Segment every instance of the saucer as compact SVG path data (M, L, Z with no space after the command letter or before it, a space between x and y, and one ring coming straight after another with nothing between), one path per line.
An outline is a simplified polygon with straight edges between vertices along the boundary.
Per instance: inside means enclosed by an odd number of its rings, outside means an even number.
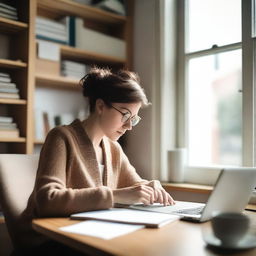
M244 250L256 247L256 236L254 235L248 234L239 241L236 245L232 246L222 244L221 241L212 234L208 234L204 236L204 241L210 246L221 249L234 250Z

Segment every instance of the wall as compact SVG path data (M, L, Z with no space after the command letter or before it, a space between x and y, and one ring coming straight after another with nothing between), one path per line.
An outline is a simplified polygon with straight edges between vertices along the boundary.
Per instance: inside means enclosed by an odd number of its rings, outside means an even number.
M175 68L176 61L175 46L176 39L175 34L175 0L141 0L135 1L134 20L134 69L140 76L141 82L152 105L145 109L141 110L140 115L143 119L139 125L133 129L133 131L128 133L126 152L131 162L143 178L150 179L159 179L164 181L168 181L167 151L175 146L175 132L176 122L175 111L176 85L175 81L176 77Z

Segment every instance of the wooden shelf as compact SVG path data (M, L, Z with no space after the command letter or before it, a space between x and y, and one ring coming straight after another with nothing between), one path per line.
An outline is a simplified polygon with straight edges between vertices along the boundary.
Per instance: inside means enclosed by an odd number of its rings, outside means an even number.
M16 21L0 17L0 31L2 32L15 33L24 30L28 28L28 24L18 21Z
M53 18L63 17L65 15L71 15L78 16L85 19L95 22L107 24L111 25L115 25L124 24L126 21L126 17L109 12L93 7L81 4L68 0L54 0L56 1L48 0L41 0L39 1L38 2L38 6L39 13L40 15L40 11L43 12L47 13Z
M73 79L66 77L56 76L44 75L40 74L36 74L36 86L56 88L63 88L68 89L77 90L81 89L79 85L79 80Z
M0 104L7 104L22 105L26 105L27 103L27 101L26 100L18 99L10 99L0 98Z
M21 137L17 138L0 137L0 142L26 142L26 138Z
M90 52L72 47L64 45L61 45L61 53L62 57L70 59L79 60L88 60L103 63L107 63L117 65L123 65L127 62L125 61L127 60L119 58L111 57L101 54Z
M13 68L15 69L20 68L26 68L27 66L27 64L21 61L17 61L6 59L0 59L0 67Z

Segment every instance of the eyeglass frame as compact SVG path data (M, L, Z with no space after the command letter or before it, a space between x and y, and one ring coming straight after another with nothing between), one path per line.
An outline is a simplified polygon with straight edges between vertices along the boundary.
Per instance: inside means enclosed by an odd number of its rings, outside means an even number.
M128 109L128 112L124 113L112 105L109 105L109 106L117 111L122 115L122 119L121 120L124 124L128 122L129 121L131 121L131 125L134 127L135 126L140 122L141 118L140 116L136 115L132 117L131 114L131 113ZM127 120L123 120L128 113L130 115L128 119L127 117ZM136 118L134 117L138 118L136 123L134 125L133 120L137 120L133 118Z

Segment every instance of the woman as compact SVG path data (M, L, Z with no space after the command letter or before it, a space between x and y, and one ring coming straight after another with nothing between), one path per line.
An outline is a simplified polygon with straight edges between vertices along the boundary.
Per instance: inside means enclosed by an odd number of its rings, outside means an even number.
M123 204L141 203L148 205L157 202L167 205L174 204L173 199L162 187L159 181L149 181L141 179L127 158L117 140L140 121L138 114L140 108L149 104L143 90L139 84L138 78L134 73L122 70L114 73L107 69L93 68L81 81L84 96L89 98L90 116L85 121L76 120L69 125L61 126L55 128L49 132L41 152L35 187L29 202L28 211L34 217L61 216L68 216L73 213L94 210L112 208L116 203Z

